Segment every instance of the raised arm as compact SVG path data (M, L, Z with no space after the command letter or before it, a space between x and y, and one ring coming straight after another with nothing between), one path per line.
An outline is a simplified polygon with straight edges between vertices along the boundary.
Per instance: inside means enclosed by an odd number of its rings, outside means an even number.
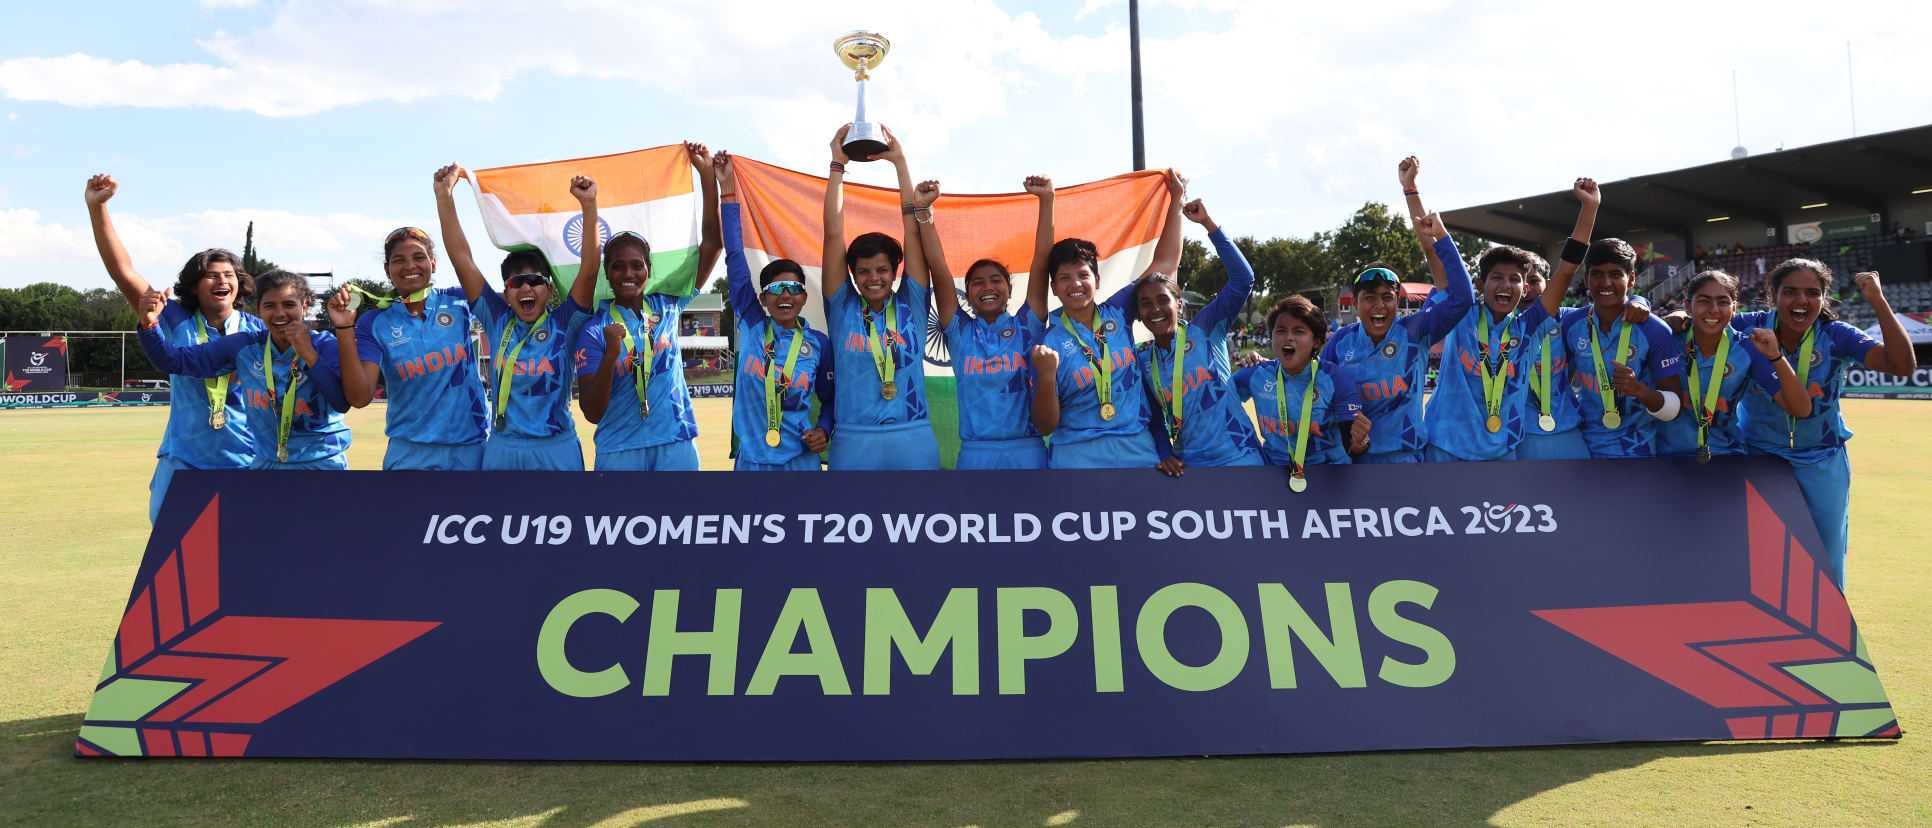
M359 355L361 331L357 328L357 314L348 304L352 295L349 286L344 285L327 302L327 311L337 345L337 359L340 371L343 395L351 407L360 408L367 406L373 400L376 374L381 370L375 362L365 360ZM372 351L370 357L378 355Z
M1246 305L1252 292L1255 276L1251 265L1208 213L1200 198L1185 204L1183 214L1206 229L1227 274L1226 282L1222 289L1202 310L1195 318L1195 323L1206 329L1224 331L1234 318Z
M127 252L114 228L106 206L107 201L117 192L118 184L110 175L100 174L89 178L84 194L97 250L107 271L131 308L138 308L144 295L150 288L149 282L136 271Z
M904 240L904 276L922 286L930 288L931 280L915 213L902 210L902 236ZM892 161L895 168L902 205L915 204L915 188L904 153L902 145L889 129L884 129L889 144L887 149L874 158Z
M1398 163L1398 178L1403 188L1406 205L1412 220L1429 214L1422 202L1417 186L1420 164L1418 157L1408 156ZM1445 270L1430 241L1418 233L1417 238L1430 272L1435 290L1444 290L1448 284Z
M719 195L714 164L709 150L705 145L686 141L684 147L698 176L698 184L702 194L702 205L703 213L697 272L700 290L709 278L722 249L722 237Z
M949 327L958 309L958 298L953 275L946 261L931 207L941 193L940 183L934 179L920 183L914 191L912 201L917 209L913 217L916 230L930 274L938 323L942 330ZM920 222L917 216L923 214L927 218Z
M1808 394L1797 378L1794 370L1786 359L1774 331L1759 327L1751 332L1750 340L1756 352L1755 356L1761 358L1753 361L1768 364L1774 376L1775 387L1766 384L1766 379L1754 374L1754 378L1765 391L1773 394L1780 406L1792 417L1801 418L1809 417L1812 410L1811 402Z
M596 183L587 176L574 176L570 186L570 192L579 202L582 215L581 226L589 231L581 233L581 247L580 266L571 284L570 297L580 308L594 309L596 288L601 268L601 246L602 242L596 201L597 193Z
M722 203L720 210L725 252L728 298L735 314L743 321L754 323L766 318L760 299L758 286L754 284L742 240L742 209L736 187L734 162L728 152L721 151L714 157L714 165L719 177Z
M1182 207L1186 194L1186 179L1169 167L1165 172L1165 181L1169 197L1168 209L1149 271L1172 275L1177 273L1183 247L1182 230Z
M1601 200L1600 188L1592 178L1578 178L1573 185L1573 193L1580 203L1578 215L1569 241L1588 246ZM1546 313L1555 319L1560 315L1563 300L1569 289L1573 276L1581 262L1581 255L1574 256L1578 261L1570 261L1571 255L1565 255L1552 273L1540 299Z
M252 335L224 336L204 344L176 348L168 342L159 326L159 317L168 300L168 292L149 290L143 295L136 308L140 345L155 368L166 373L202 378L217 378L234 370L234 357L248 345L259 345Z
M433 186L445 254L455 270L468 302L475 302L481 297L487 286L484 276L474 261L471 248L461 227L453 198L453 190L458 180L469 176L468 171L458 164L452 163L439 169L434 175Z
M1058 352L1042 344L1033 346L1031 357L1035 383L1031 411L1037 431L1041 434L1050 436L1057 428L1060 417L1060 405L1057 393L1057 370L1059 362Z
M1044 320L1047 315L1047 306L1051 283L1051 274L1046 272L1048 257L1055 241L1054 231L1053 205L1055 196L1051 179L1043 175L1033 175L1026 178L1023 185L1025 191L1036 196L1039 202L1038 216L1033 256L1029 267L1026 300L1036 319Z
M821 274L821 300L827 304L827 317L830 318L830 304L834 295L847 279L847 271L844 264L845 244L843 217L843 189L844 167L850 160L843 150L843 145L849 130L849 124L839 128L831 142L831 164L828 174L823 213L823 240Z
M1437 214L1428 214L1413 221L1418 236L1428 241L1433 255L1444 265L1446 276L1446 301L1425 303L1421 310L1396 322L1413 333L1435 339L1445 337L1464 317L1474 302L1473 284L1453 240Z
M1864 362L1867 368L1896 376L1908 376L1916 370L1917 364L1911 341L1895 312L1884 295L1879 273L1869 271L1856 274L1853 281L1875 312L1883 335L1881 344L1867 352Z

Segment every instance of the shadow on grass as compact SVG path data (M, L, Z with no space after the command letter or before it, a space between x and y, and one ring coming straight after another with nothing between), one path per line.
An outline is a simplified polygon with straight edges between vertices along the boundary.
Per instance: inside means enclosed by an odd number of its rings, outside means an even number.
M1514 803L1572 782L1666 757L1734 756L1779 751L1827 751L1864 743L1644 744L1216 758L898 763L630 763L286 760L78 760L70 755L80 715L0 723L0 821L67 824L332 825L373 822L414 826L517 819L546 826L635 825L673 818L675 824L1041 825L1057 816L1076 825L1161 824L1479 824Z

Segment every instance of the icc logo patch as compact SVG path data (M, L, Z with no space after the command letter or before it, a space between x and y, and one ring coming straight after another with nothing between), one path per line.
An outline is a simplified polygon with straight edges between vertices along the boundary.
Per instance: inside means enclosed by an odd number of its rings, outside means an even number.
M402 326L391 326L392 340L399 342L404 341L404 332Z
M536 343L543 343L547 341L550 335L548 329L540 329L535 332L532 338Z
M572 255L581 255L583 222L581 213L568 220L561 233L563 243ZM598 221L598 232L601 243L607 243L613 234L609 224L604 218L600 217Z
M437 313L435 320L439 326L447 328L453 326L454 320L453 314L447 311L442 311Z

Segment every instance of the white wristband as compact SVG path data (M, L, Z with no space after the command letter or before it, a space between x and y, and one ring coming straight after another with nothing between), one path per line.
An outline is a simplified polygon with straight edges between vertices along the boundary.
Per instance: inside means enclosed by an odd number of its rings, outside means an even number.
M1664 398L1664 402L1661 408L1652 414L1660 421L1668 422L1674 420L1681 411L1681 405L1679 397L1676 393L1668 391L1661 391Z

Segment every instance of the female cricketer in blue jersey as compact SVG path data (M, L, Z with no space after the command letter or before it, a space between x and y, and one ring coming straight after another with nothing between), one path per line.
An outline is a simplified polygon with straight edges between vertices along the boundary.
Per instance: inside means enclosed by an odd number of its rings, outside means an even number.
M1526 328L1528 340L1524 357L1529 389L1524 399L1524 435L1517 448L1516 460L1589 459L1589 452L1580 432L1581 421L1570 356L1562 335L1559 318L1551 317ZM1540 303L1549 283L1550 269L1547 261L1531 251L1531 266L1524 283L1524 295L1519 308L1526 311L1529 305ZM1582 259L1575 262L1563 261L1558 267L1572 273ZM1559 306L1563 298L1559 293L1556 299Z
M246 416L230 416L230 407L239 412L244 404L240 388L231 376L203 380L183 374L170 375L172 392L168 422L157 453L156 467L150 483L150 522L157 518L172 476L177 469L237 469L250 467L257 453ZM240 311L235 304L253 293L253 279L242 270L242 259L227 250L209 249L196 254L183 265L172 291L174 298L159 313L160 336L180 347L212 341L228 335L262 330L261 319ZM84 193L97 248L108 273L131 307L136 310L152 286L135 268L113 225L105 204L119 189L113 177L104 174L89 179Z
M1183 318L1185 306L1177 283L1165 273L1150 273L1136 286L1136 307L1138 319L1154 336L1137 347L1139 359L1146 371L1152 414L1148 421L1163 472L1178 478L1188 464L1203 466L1264 465L1256 430L1231 382L1232 369L1228 351L1228 331L1236 317L1246 307L1255 278L1251 266L1206 210L1198 198L1183 206L1183 215L1206 229L1227 275L1223 289L1191 320Z
M1042 275L1052 243L1053 187L1049 177L1036 175L1025 178L1023 188L1039 200L1039 215L1025 301L1009 315L1013 279L1005 263L989 258L978 259L966 269L966 306L962 308L931 208L941 191L937 181L922 182L914 192L915 220L932 280L936 314L952 360L958 406L958 429L962 444L954 467L958 469L1046 469L1047 450L1030 416L1034 382L1027 353L1043 337L1049 281Z
M1579 396L1583 435L1593 458L1654 457L1656 424L1675 419L1681 411L1680 386L1682 351L1662 320L1647 317L1640 325L1628 322L1629 291L1636 264L1636 250L1621 239L1601 239L1590 243L1583 257L1588 305L1563 311L1560 326L1583 386ZM1568 281L1559 271L1549 289L1559 295L1568 290Z
M834 470L934 470L941 468L936 439L931 429L922 362L926 339L929 276L914 216L914 187L900 142L888 131L888 149L870 160L889 160L896 169L902 203L902 229L906 246L883 233L865 233L845 245L842 178L849 159L842 146L849 127L841 127L831 142L832 158L824 204L823 242L820 279L839 392L836 396L838 439L831 442L829 461Z
M731 157L721 150L714 160L722 191L722 228L730 299L736 318L738 353L732 412L737 445L735 471L820 471L819 452L826 450L834 422L835 399L832 379L830 342L823 333L811 329L801 314L808 298L803 268L791 259L777 259L763 267L755 287L743 246L741 209ZM821 405L816 424L810 418L814 394Z
M1050 437L1049 468L1153 468L1161 462L1147 428L1148 416L1143 370L1133 350L1131 309L1139 279L1130 282L1102 303L1095 299L1099 276L1098 251L1091 241L1069 238L1053 244L1044 270L1062 307L1049 313L1043 342L1032 349L1031 359L1036 381L1032 412L1037 431ZM1179 262L1181 247L1181 207L1185 197L1185 182L1171 169L1165 173L1170 205L1149 273L1173 273Z
M1305 465L1346 464L1369 448L1373 424L1363 412L1356 382L1346 369L1325 359L1315 360L1329 332L1324 314L1303 296L1291 296L1276 302L1267 316L1273 359L1237 371L1231 381L1241 401L1253 400L1259 422L1263 452L1268 464L1290 468L1290 487L1298 491L1306 487Z
M1658 426L1657 453L1661 456L1695 457L1705 463L1713 456L1747 454L1740 414L1740 403L1756 389L1772 394L1788 416L1807 417L1811 404L1771 330L1758 327L1747 334L1730 328L1739 301L1737 280L1727 274L1715 270L1698 273L1685 287L1685 307L1689 309L1691 328L1680 336L1688 382L1682 398L1686 413Z
M1331 362L1347 369L1359 384L1365 413L1375 425L1369 450L1358 459L1358 463L1419 462L1427 438L1423 419L1424 381L1430 348L1448 334L1467 313L1472 301L1472 287L1469 278L1448 278L1445 301L1425 303L1419 312L1397 319L1401 281L1388 267L1370 266L1356 276L1351 292L1359 322L1346 326L1329 339L1321 357L1324 364ZM1417 227L1444 263L1460 258L1456 246L1434 214L1414 218Z
M1763 392L1748 394L1741 405L1747 445L1754 451L1779 455L1791 465L1825 547L1819 563L1843 589L1849 530L1849 464L1844 444L1853 434L1845 425L1839 405L1847 369L1855 363L1889 375L1911 375L1918 367L1910 339L1885 296L1878 272L1858 272L1853 281L1878 317L1883 340L1875 341L1858 328L1837 320L1828 305L1833 275L1828 265L1809 259L1792 259L1775 267L1766 279L1774 311L1736 314L1730 325L1737 329L1771 328L1783 353L1794 357L1793 369L1811 404L1807 417L1790 416Z
M583 328L576 341L575 360L580 382L580 404L587 419L595 425L596 469L600 471L699 471L695 415L685 381L678 337L679 318L690 297L646 292L652 269L650 243L636 232L619 232L604 245L603 266L614 296ZM722 248L715 170L710 152L702 145L686 143L687 156L697 172L704 205L697 273L709 274Z
M437 207L445 250L482 327L483 342L492 345L489 391L493 418L481 465L484 470L583 471L583 457L570 407L575 370L571 350L590 314L601 257L601 233L582 233L580 265L568 296L553 307L552 269L544 255L533 249L508 253L499 267L505 290L500 294L489 285L476 265L452 198L455 181L470 176L462 166L451 164L437 173ZM576 175L568 187L581 206L583 227L598 227L595 181Z
M1561 293L1538 290L1538 301L1524 302L1529 277L1536 272L1537 260L1527 250L1505 245L1486 250L1479 259L1480 303L1470 309L1445 340L1435 393L1427 404L1424 421L1429 443L1425 456L1432 462L1516 459L1525 433L1556 424L1528 406L1533 388L1551 389L1568 380L1546 357L1548 350L1536 347L1535 335L1560 313ZM1572 238L1590 236L1600 197L1595 181L1584 177L1573 184L1573 192L1581 206ZM1443 257L1431 248L1426 257L1432 269L1446 269L1449 281L1467 277L1460 260ZM1566 284L1576 265L1566 262L1561 277Z
M268 328L223 337L205 344L177 347L169 341L159 320L167 301L165 293L149 291L139 310L140 342L153 365L169 373L204 378L233 376L244 400L241 410L259 444L251 468L267 470L344 470L351 436L342 416L350 407L341 387L337 348L332 333L311 330L307 320L316 299L304 275L274 269L255 279L259 313Z

